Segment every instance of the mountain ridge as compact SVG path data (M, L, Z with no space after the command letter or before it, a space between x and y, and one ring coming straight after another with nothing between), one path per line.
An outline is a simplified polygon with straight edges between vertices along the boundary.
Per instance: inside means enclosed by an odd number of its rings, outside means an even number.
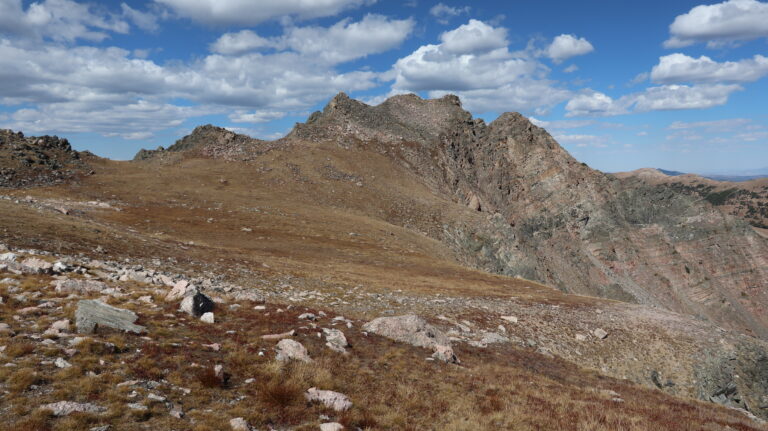
M546 132L518 113L504 113L489 125L462 109L459 98L422 99L415 95L399 95L372 107L340 93L321 112L312 114L306 123L298 123L286 137L272 142L246 139L239 143L229 131L212 142L234 142L231 153L244 155L242 161L274 149L328 142L350 149L355 148L384 154L412 172L433 190L489 216L485 222L472 226L450 223L430 236L451 246L464 262L492 272L531 279L569 292L642 303L705 318L726 326L768 338L768 317L763 311L768 299L765 281L768 277L768 245L744 222L724 214L700 199L655 185L622 181L579 163ZM721 246L732 251L727 257L718 252ZM217 152L204 150L209 157Z

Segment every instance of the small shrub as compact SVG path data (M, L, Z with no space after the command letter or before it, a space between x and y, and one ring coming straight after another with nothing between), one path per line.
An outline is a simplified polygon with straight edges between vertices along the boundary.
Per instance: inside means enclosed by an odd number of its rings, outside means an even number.
M214 369L210 367L206 367L196 373L196 376L201 385L208 388L226 388L228 381L226 374L222 376L217 375Z

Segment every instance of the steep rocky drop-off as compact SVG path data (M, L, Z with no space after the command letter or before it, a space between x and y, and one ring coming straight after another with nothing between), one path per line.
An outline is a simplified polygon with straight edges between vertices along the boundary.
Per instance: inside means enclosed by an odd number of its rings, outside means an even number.
M449 242L470 263L493 272L536 280L570 292L646 304L707 319L725 327L741 330L764 338L768 336L768 242L756 234L746 222L725 214L701 199L660 186L638 183L623 183L574 160L548 133L517 113L505 113L489 125L462 109L457 96L425 101L414 95L395 96L377 106L369 106L341 94L335 97L322 112L313 114L305 124L298 124L285 141L331 141L343 146L365 146L390 156L421 177L431 188L490 216L482 225L446 224L438 239Z

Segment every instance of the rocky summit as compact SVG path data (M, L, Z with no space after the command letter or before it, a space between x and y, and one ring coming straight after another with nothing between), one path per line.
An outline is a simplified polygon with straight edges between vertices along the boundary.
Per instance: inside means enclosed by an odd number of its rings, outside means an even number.
M10 130L0 130L0 187L12 187L16 188L54 184L73 179L79 176L91 174L91 170L87 163L87 159L95 157L89 153L82 154L72 149L68 141L55 136L31 137L26 137L20 132L14 132Z
M5 171L0 212L0 429L69 430L188 429L192 430L565 429L612 430L763 430L768 413L768 241L744 214L653 178L604 174L576 161L546 132L518 113L505 113L489 125L466 112L455 95L426 101L415 95L398 95L372 107L340 94L281 139L262 141L206 124L170 146L139 152L133 161L112 161L74 152L66 140L1 132L0 157Z

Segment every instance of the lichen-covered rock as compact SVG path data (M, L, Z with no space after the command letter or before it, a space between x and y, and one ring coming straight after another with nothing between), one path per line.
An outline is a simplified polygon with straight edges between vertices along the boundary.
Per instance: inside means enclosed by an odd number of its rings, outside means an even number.
M74 293L78 294L99 293L109 288L108 285L100 281L95 280L73 279L67 279L65 280L56 280L53 282L55 291L61 293Z
M312 361L305 347L300 343L294 340L288 339L282 339L277 344L275 349L276 351L276 360L285 362L292 360L296 360L304 362L312 362Z
M172 288L168 293L165 298L166 301L173 302L183 298L189 296L193 295L197 293L197 289L193 286L186 280L180 280L174 284Z
M26 273L37 274L47 274L52 272L53 264L49 262L39 258L35 257L31 257L26 259L21 262L22 267L22 271Z
M326 390L320 390L314 387L307 390L305 394L306 399L311 402L319 402L325 406L339 412L347 410L352 407L352 403L346 395L338 392Z
M330 329L324 328L323 333L325 334L326 342L326 346L335 351L342 353L346 353L346 348L349 344L343 332L337 329Z
M121 331L131 332L139 334L145 332L145 328L134 323L139 317L132 311L114 307L97 300L82 300L78 302L75 315L76 319L77 333L93 333L100 327L106 327Z
M377 334L388 338L415 346L428 348L435 351L435 358L441 360L448 362L457 362L458 360L453 353L448 337L435 327L430 324L420 317L415 315L403 315L405 316L381 317L377 318L363 325L363 330Z
M62 401L43 405L40 408L44 410L50 410L54 416L60 417L61 416L65 416L77 412L96 414L105 412L108 409L97 405L89 403L80 403L69 401Z

